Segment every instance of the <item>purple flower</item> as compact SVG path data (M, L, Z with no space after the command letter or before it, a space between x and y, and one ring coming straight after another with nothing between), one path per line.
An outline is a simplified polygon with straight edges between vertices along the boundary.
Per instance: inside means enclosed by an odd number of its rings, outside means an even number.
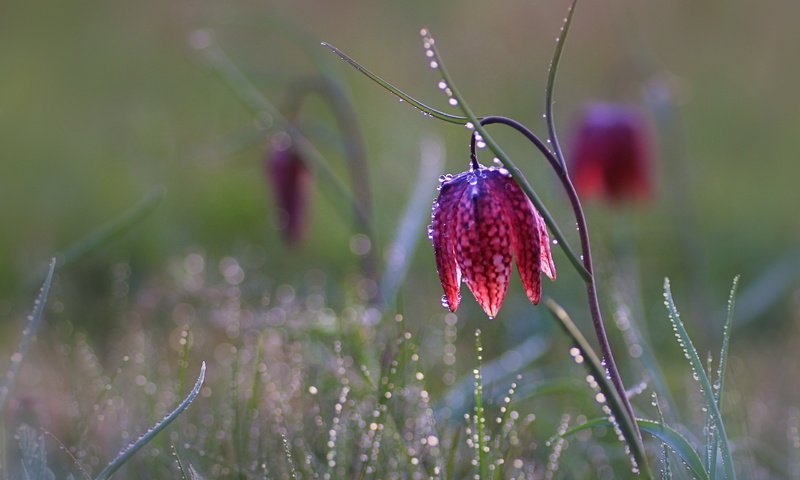
M609 103L592 103L585 108L576 126L572 141L572 147L568 160L570 173L578 192L583 196L600 196L612 202L646 199L652 194L650 166L651 162L649 144L647 139L645 123L636 108L628 105Z
M505 297L510 277L512 256L515 260L528 299L535 304L539 302L541 294L540 276L542 272L552 279L557 276L550 251L548 234L543 220L530 201L505 169L480 167L454 176L450 175L442 176L439 195L433 205L432 224L429 229L439 276L444 292L443 303L455 312L460 302L460 285L463 278L479 304L490 318L495 317Z
M283 241L292 246L300 241L305 230L307 219L307 204L311 182L310 173L305 164L295 151L290 148L288 149L273 148L265 159L265 170L273 189L278 212L278 223Z

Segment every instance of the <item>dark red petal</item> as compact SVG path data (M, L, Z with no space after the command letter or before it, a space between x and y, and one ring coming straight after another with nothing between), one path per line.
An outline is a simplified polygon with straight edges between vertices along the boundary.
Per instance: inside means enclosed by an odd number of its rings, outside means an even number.
M549 237L544 219L539 214L531 204L535 214L539 231L540 247L540 270L552 280L556 280L556 269L551 254Z
M541 268L541 246L540 229L537 219L538 215L530 201L515 181L508 175L495 171L492 177L492 183L499 196L504 196L505 210L511 212L512 224L512 246L519 274L527 296L532 303L538 304L541 294L541 283L540 278Z
M292 150L276 150L271 151L266 159L266 170L273 188L274 195L280 218L279 223L283 240L288 244L295 244L300 240L305 230L307 219L307 204L311 183L310 173L302 159Z
M433 245L436 264L439 277L445 296L449 310L455 313L460 301L461 272L456 261L455 249L456 239L455 221L457 205L461 196L467 185L466 181L458 179L442 184L439 195L433 206L432 213L431 238Z
M462 194L456 210L457 219L456 228L456 259L469 288L482 308L490 318L495 317L501 306L507 291L511 267L512 252L511 247L511 224L501 196L496 194L482 177L484 169L470 175L469 184Z

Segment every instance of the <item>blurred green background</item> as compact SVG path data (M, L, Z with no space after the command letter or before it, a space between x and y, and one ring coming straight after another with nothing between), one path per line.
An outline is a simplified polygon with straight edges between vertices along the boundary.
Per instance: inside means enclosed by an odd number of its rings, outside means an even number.
M339 284L358 268L350 249L351 225L318 189L312 198L310 231L302 247L289 250L280 243L262 162L268 138L230 154L230 136L250 131L254 118L188 43L192 32L205 28L266 96L279 105L290 82L317 72L296 32L310 45L327 40L416 97L449 110L423 55L418 30L427 24L461 90L477 113L510 115L543 134L543 96L548 64L567 5L564 1L341 2L79 1L62 3L12 1L0 5L0 250L0 314L5 332L15 332L48 260L162 186L168 193L156 212L130 233L63 271L60 298L76 326L98 334L108 328L112 267L120 261L130 264L133 290L189 252L200 251L216 260L232 254L276 284L301 283L310 269L328 273L333 305L341 305ZM679 131L661 131L651 110L653 133L659 147L656 197L647 204L617 209L591 203L587 212L601 271L613 272L631 260L656 344L672 344L660 293L663 277L672 276L677 302L696 315L687 320L705 348L717 348L722 309L733 275L742 274L745 289L773 267L789 271L754 295L757 314L747 326L753 344L734 341L741 349L772 344L786 331L796 338L798 221L797 211L800 140L800 61L794 51L800 43L799 4L789 1L762 3L738 0L723 2L581 2L558 78L555 107L562 140L568 140L572 116L589 100L633 101L648 109L647 93L661 88ZM467 135L465 129L425 118L317 46L350 94L366 139L379 246L389 243L416 176L421 138L440 136L447 150L446 172L459 172L467 166ZM409 321L421 325L441 318L440 293L430 248L424 237L428 218L419 218L419 246L403 291ZM497 129L497 138L522 167L563 226L571 225L569 209L551 174L529 146L513 133ZM514 342L516 332L536 329L515 276L504 313L491 331L508 335L485 341L492 357ZM580 283L561 252L555 253L561 280L545 284L545 293L582 312ZM330 124L331 115L320 101L310 101L301 117L310 123ZM323 132L316 140L338 174L347 178L341 157ZM477 326L486 322L466 294L463 315Z

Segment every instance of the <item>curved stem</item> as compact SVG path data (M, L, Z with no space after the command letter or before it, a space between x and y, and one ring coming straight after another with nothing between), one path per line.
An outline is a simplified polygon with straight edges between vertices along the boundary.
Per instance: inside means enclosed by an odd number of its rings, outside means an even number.
M428 115L447 122L462 125L468 122L469 118L461 116L452 115L429 106L411 96L372 72L349 56L334 46L326 42L322 42L321 45L327 48L344 61L376 83L396 96L400 99L408 103Z
M583 210L579 198L566 169L561 164L558 159L535 134L522 124L510 118L499 116L487 116L479 121L482 126L493 124L501 124L511 127L523 135L540 150L556 173L568 196L575 217L581 245L583 267L589 274L585 281L587 290L588 302L593 325L600 346L604 364L615 388L628 414L633 421L634 426L637 436L641 439L641 434L636 426L634 413L626 394L622 380L614 359L605 329L600 309L593 267L588 230ZM476 134L473 130L471 145L473 153Z
M286 118L250 81L239 69L218 44L210 40L205 44L197 47L204 55L212 67L228 85L246 107L256 114L258 122L267 132L275 128L282 128L292 138L293 144L314 169L319 172L321 177L328 181L338 197L353 207L357 215L365 216L362 206L355 199L352 193L331 169L326 159L295 125ZM339 206L338 202L333 205Z
M553 95L555 84L556 76L565 41L571 25L577 1L573 0L570 6L559 36L556 42L556 46L552 60L549 68L547 82L545 90L545 116L548 132L548 137L553 149L554 154L561 166L566 169L564 157L556 133L553 112L553 106L554 102Z
M330 78L323 76L301 80L292 84L287 96L286 115L291 121L297 116L303 99L309 94L316 94L327 101L335 117L344 141L344 156L347 163L356 202L360 206L356 210L357 229L361 230L370 240L371 247L363 259L362 266L365 276L373 280L377 279L378 258L377 241L373 225L372 198L363 137L355 112L342 89Z

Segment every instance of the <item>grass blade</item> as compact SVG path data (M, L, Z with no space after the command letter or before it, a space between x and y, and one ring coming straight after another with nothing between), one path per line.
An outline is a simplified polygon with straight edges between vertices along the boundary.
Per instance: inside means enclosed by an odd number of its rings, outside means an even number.
M704 368L703 364L683 324L672 297L669 279L667 277L664 282L664 297L670 320L673 326L677 340L690 364L694 377L700 384L700 389L705 401L705 405L712 418L714 427L716 431L715 436L718 438L726 477L731 480L736 478L726 432L712 387Z
M662 442L662 476L663 480L672 480L672 473L669 458L669 446L666 442ZM663 412L659 403L657 393L653 391L652 395L653 399L653 405L656 407L659 419L659 422L662 426L666 424Z
M550 298L545 301L547 307L562 328L572 340L573 346L579 349L584 361L583 363L598 383L600 388L624 438L642 475L646 478L652 477L643 443L638 436L625 407L616 390L607 377L606 371L593 349L563 308Z
M96 480L107 480L128 460L140 449L149 442L181 414L189 406L199 393L205 379L206 365L204 361L201 366L200 372L195 384L191 391L177 407L158 422L137 440L119 452L117 456L106 466L96 478Z
M50 263L46 276L39 293L34 302L32 313L28 316L26 325L22 332L22 337L15 352L11 356L11 364L0 387L0 415L4 411L4 407L14 383L24 357L33 340L41 322L45 305L55 270L57 261L54 257Z
M766 311L771 308L781 299L786 297L787 293L798 280L800 269L800 250L792 250L774 261L753 281L743 288L738 296L735 328L743 327L763 318ZM720 312L720 317L726 313Z
M65 268L87 254L97 249L125 233L152 213L162 201L166 193L165 189L161 187L154 190L138 203L123 213L118 217L101 226L84 239L69 247L61 254L57 256L60 268Z
M23 424L19 429L16 436L17 437L22 457L23 480L55 480L55 474L47 467L47 456L44 435L38 432L30 426Z
M453 435L451 445L450 451L448 453L448 457L445 470L445 480L453 480L455 473L455 460L458 444L460 437L460 428L456 428Z
M729 351L730 335L732 326L736 295L739 278L738 274L734 279L731 288L728 300L726 320L723 330L723 336L716 381L713 386L715 399L718 409L721 409L724 383L724 379L727 363L727 359ZM709 470L711 478L715 478L716 468L717 451L719 444L719 435L714 435L713 440L709 465Z
M409 197L400 219L392 242L386 250L386 260L383 277L380 284L383 289L383 297L386 302L391 302L395 297L397 290L406 274L411 260L421 235L419 234L421 222L429 220L430 210L429 192L435 187L436 179L442 170L445 156L444 146L440 138L429 138L421 143L421 152L419 169L413 190Z
M399 98L425 113L435 118L451 123L462 125L466 124L470 120L466 117L453 115L433 108L412 97L377 75L334 46L322 41L321 45L327 48L358 71L385 89Z
M474 371L474 396L475 402L473 419L475 424L475 443L477 466L477 477L481 479L488 479L488 462L486 457L489 449L486 445L486 439L484 434L485 418L482 397L483 389L481 381L481 367L482 357L481 332L479 328L475 333L476 347L478 366Z
M642 431L647 433L657 438L665 444L683 460L687 466L698 479L703 480L709 478L707 474L702 467L702 461L687 439L680 433L668 426L662 423L650 420L642 419L637 419L637 423Z
M723 331L723 336L716 382L714 386L715 394L718 405L721 405L724 383L724 377L726 369L729 350L730 337L733 319L735 304L736 294L740 277L737 275L733 281L728 300L728 305L727 309L726 322Z
M510 372L506 366L512 362L519 362L520 370L525 368L543 355L547 348L547 343L543 337L533 336L509 350L499 357L483 364L481 368L482 383L488 391L501 391L495 386L511 382L515 372ZM474 377L470 374L466 374L442 395L441 399L434 408L434 413L437 423L449 420L462 418L464 413L469 413L471 406L469 402L471 392L474 387Z
M647 433L669 446L683 461L693 474L699 480L709 480L709 476L703 467L703 463L699 455L693 448L690 443L682 434L668 426L656 421L645 419L637 419L637 423L642 431ZM582 424L569 428L563 435L565 437L587 429L599 426L609 426L611 425L606 418L596 418L588 421Z

